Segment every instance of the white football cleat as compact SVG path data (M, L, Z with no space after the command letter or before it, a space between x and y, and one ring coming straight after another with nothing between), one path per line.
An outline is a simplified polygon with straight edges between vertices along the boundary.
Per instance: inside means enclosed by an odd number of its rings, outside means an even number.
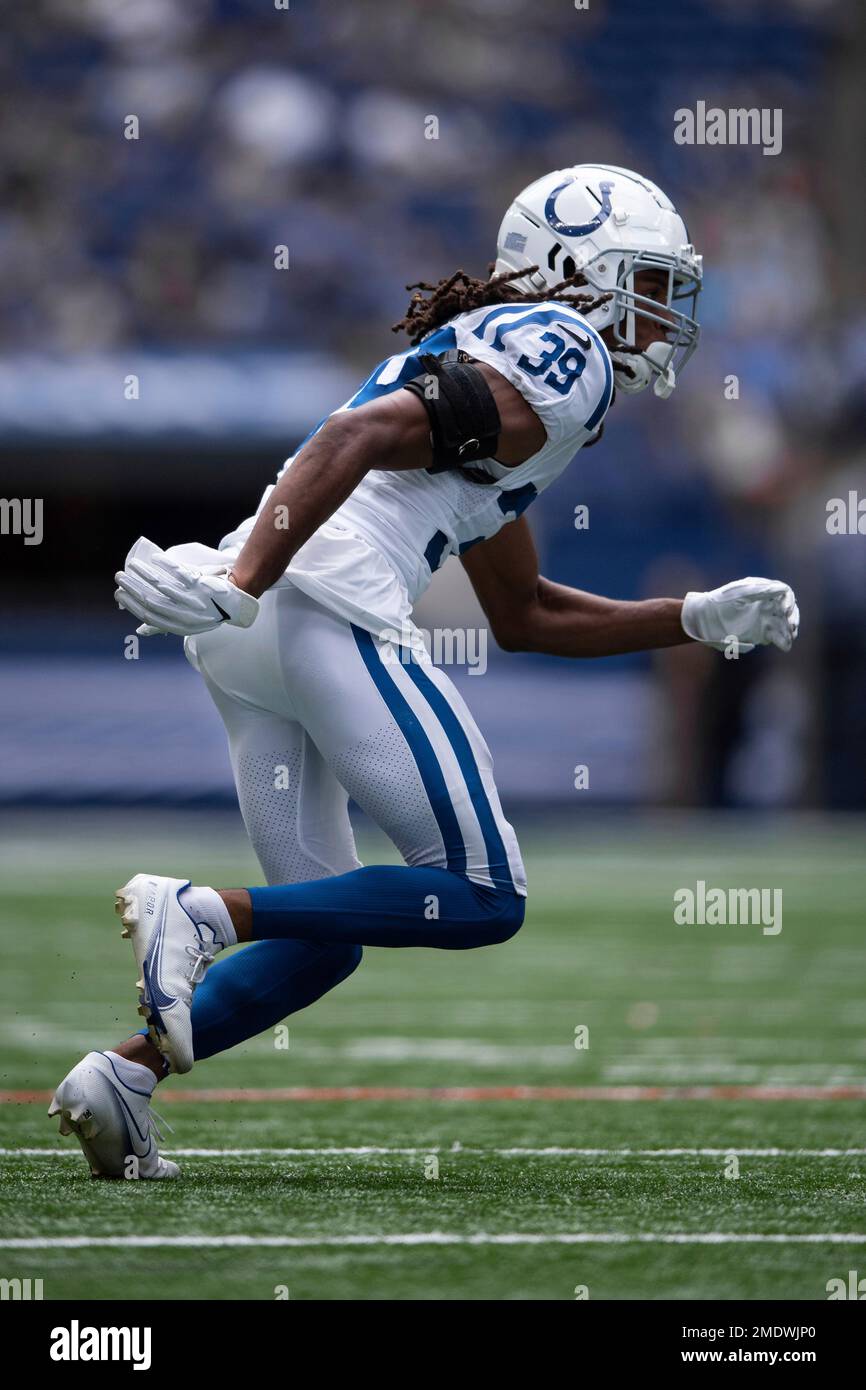
M223 942L211 926L195 922L179 902L179 895L190 881L143 873L135 876L116 893L115 909L124 924L123 936L131 938L139 971L139 1012L147 1021L150 1038L168 1061L173 1072L186 1073L192 1068L194 1061L191 1018L191 1004L194 991Z
M49 1116L60 1115L60 1135L74 1134L78 1138L93 1177L150 1179L157 1180L180 1177L178 1165L159 1156L156 1140L160 1135L150 1107L150 1093L124 1084L107 1054L93 1051L77 1064L58 1086L48 1112Z

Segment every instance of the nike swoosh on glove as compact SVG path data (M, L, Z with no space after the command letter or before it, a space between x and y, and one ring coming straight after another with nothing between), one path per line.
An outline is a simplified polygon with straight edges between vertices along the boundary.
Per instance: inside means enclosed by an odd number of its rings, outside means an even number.
M689 592L684 599L681 618L683 629L693 639L722 651L748 652L758 645L773 645L784 651L789 651L799 631L799 611L793 590L782 581L748 577L727 584L709 592Z
M228 567L200 569L172 558L143 536L130 550L123 570L114 575L118 587L114 596L119 605L142 621L137 633L144 636L166 633L187 636L211 630L224 622L241 627L249 627L258 615L259 600L239 589L228 577Z

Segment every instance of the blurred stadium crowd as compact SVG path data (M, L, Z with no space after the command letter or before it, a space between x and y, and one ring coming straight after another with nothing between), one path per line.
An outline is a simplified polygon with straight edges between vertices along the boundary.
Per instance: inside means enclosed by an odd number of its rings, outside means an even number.
M0 146L4 182L0 335L6 345L77 352L138 342L174 344L300 341L343 353L377 351L384 321L403 307L402 282L449 272L457 262L480 270L491 257L492 234L513 192L540 172L601 152L604 159L650 170L683 201L711 268L708 329L734 337L794 338L828 298L829 249L816 195L826 189L826 133L811 129L809 98L827 78L827 59L845 30L843 7L814 0L751 4L721 0L648 5L640 0L604 0L579 13L565 4L511 0L450 0L389 6L370 0L333 4L297 0L282 14L264 0L46 0L7 13ZM784 159L760 159L754 149L688 151L672 143L673 109L702 96L709 104L784 107ZM279 278L262 249L284 241L302 275ZM141 123L138 141L119 138L129 113ZM441 122L438 139L424 138L428 113ZM750 294L736 293L747 265Z
M797 587L805 620L799 651L787 665L765 656L737 670L690 650L620 664L623 673L648 672L666 710L652 740L660 768L651 795L683 803L862 806L866 778L866 564L863 538L826 534L826 500L863 484L866 333L863 256L866 197L855 165L866 141L866 16L854 0L592 0L586 11L559 0L439 0L434 4L295 0L284 10L265 0L47 0L6 11L0 103L0 452L12 476L46 476L47 511L94 525L87 449L66 454L51 413L68 365L81 357L115 364L120 379L133 353L240 362L245 352L285 365L285 393L292 398L293 367L314 353L326 380L363 375L398 342L387 329L404 312L407 282L487 269L501 215L516 190L547 169L592 159L635 167L657 180L683 209L706 268L702 344L673 400L617 403L604 442L581 463L566 498L554 490L532 510L546 569L559 579L625 597L713 585L743 573L778 573ZM688 147L673 143L674 111L697 102L783 110L783 152L768 158L756 147ZM131 516L127 529L89 550L106 586L97 603L86 571L76 599L82 624L110 625L109 574L142 526ZM137 442L136 496L162 516L185 494L174 451L169 472L147 460L147 440ZM280 456L257 448L253 487L234 471L222 479L227 529L255 503L258 486ZM12 557L34 601L45 605L62 548L48 536L35 585L27 577L33 554ZM24 451L10 421L37 375L41 383ZM307 402L297 388L284 454L304 431L293 422ZM112 429L94 425L91 451L112 452ZM248 446L220 415L226 455ZM572 502L590 505L590 530L575 533ZM274 270L274 246L289 247L290 271ZM138 118L138 139L122 135L131 114ZM52 363L46 384L32 363Z

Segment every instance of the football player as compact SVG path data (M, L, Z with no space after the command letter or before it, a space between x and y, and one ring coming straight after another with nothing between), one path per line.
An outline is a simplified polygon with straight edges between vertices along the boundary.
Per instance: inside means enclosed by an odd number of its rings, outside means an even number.
M578 658L649 650L694 641L737 655L767 643L788 651L797 633L799 610L784 582L748 577L707 592L631 603L593 595L541 577L525 511L602 430L615 398L649 389L667 399L699 341L696 306L703 270L680 215L659 187L631 171L605 165L580 165L541 177L514 200L501 225L495 274L483 281L458 272L435 286L419 284L400 325L411 345L378 365L353 397L311 432L248 519L214 550L195 542L166 552L142 538L117 576L117 602L142 622L142 634L178 633L224 720L242 815L268 887L220 890L139 872L118 892L117 907L137 958L140 1007L148 1028L108 1052L92 1052L61 1082L50 1110L78 1137L94 1173L120 1176L135 1154L138 1176L163 1179L178 1170L158 1154L149 1104L156 1081L255 1035L330 991L358 967L364 945L464 949L505 942L523 922L527 883L515 835L499 804L490 753L468 709L447 675L432 665L412 619L413 606L441 565L459 556L501 647ZM346 806L350 796L386 831L403 856L404 866L360 866ZM216 954L236 942L251 943L210 968Z

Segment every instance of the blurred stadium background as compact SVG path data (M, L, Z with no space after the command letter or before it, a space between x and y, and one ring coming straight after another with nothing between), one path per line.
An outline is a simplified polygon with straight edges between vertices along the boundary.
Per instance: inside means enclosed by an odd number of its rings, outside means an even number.
M254 509L262 487L313 422L344 399L398 340L388 332L407 302L405 283L488 266L500 217L514 192L544 169L595 158L645 170L681 204L706 265L702 345L672 401L636 400L614 409L606 436L532 511L546 574L622 598L711 586L743 573L781 574L799 591L803 636L791 659L760 653L738 664L693 649L582 666L491 652L485 679L454 673L491 741L507 807L655 804L754 808L862 807L866 793L866 551L861 537L827 535L825 503L862 483L866 369L863 254L866 194L854 167L866 142L866 10L831 0L681 0L675 5L593 0L589 8L511 0L273 5L260 0L47 0L5 12L0 133L0 459L4 496L44 498L44 543L2 536L0 800L6 807L233 802L220 724L172 638L143 644L138 662L123 655L129 623L112 605L112 574L140 532L163 544L196 538L212 543ZM674 145L674 110L696 103L783 108L784 151ZM462 574L444 574L419 615L427 627L479 621ZM590 789L573 791L575 764L589 765ZM274 246L289 247L290 269L274 269ZM574 529L576 505L590 507L589 530ZM127 116L138 116L139 139L123 138ZM429 114L439 118L439 139L423 138ZM739 378L739 399L724 398L729 375ZM141 383L138 400L124 395L131 374Z

